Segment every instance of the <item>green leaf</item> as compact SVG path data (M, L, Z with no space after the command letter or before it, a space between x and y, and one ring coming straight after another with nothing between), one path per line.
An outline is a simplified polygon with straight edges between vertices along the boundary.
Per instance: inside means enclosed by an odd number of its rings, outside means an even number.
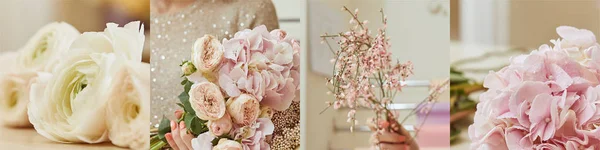
M222 135L214 138L211 142L213 146L216 146L217 145L219 140L223 138L230 139L228 140L232 140L234 139L230 136L226 134L224 135ZM241 141L236 141L239 142L241 143Z
M185 80L181 82L183 83L185 82L184 86L184 90L178 97L180 101L183 106L184 111L191 114L195 115L195 112L191 106L191 104L189 101L189 96L188 94L190 90L192 85L194 83L186 79L183 79Z
M159 138L160 139L166 142L165 134L171 132L170 121L171 120L168 120L164 115L160 123L159 124L158 130L158 134L157 134Z
M181 83L179 84L184 85L188 82L186 81L188 81L186 77L184 80L183 79Z
M187 113L184 118L184 121L188 130L189 131L193 134L197 136L198 135L208 131L208 129L206 125L206 120L199 119L196 115L194 115Z
M211 142L213 146L216 146L217 145L219 140L221 139L217 137L215 138L211 141Z

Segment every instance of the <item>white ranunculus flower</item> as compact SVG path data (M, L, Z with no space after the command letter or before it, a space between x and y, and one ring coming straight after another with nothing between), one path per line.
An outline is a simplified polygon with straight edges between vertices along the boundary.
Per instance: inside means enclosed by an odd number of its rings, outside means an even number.
M20 52L10 51L8 52L4 52L0 53L0 64L2 64L2 68L0 70L0 74L6 73L15 72L17 71L19 67L17 65L17 57L18 59Z
M112 83L108 97L107 113L106 114L109 136L109 138L115 146L128 147L134 149L149 149L149 142L150 132L147 124L150 122L150 79L149 64L138 62L131 62L126 64L119 70Z
M30 127L31 125L29 122L27 115L27 104L29 101L29 80L37 76L35 72L24 72L22 73L8 73L0 74L0 104L1 124L12 127Z
M0 71L0 116L2 116L0 119L0 124L11 127L30 127L31 125L27 117L27 104L29 101L29 80L37 75L33 72L26 72L17 68L17 58L19 54L18 52L5 52L0 55L0 63L3 67Z
M37 71L49 71L53 66L59 55L67 50L74 39L79 35L80 35L79 31L69 24L62 22L54 22L44 26L33 35L28 41L25 46L20 49L21 53L18 58L18 63L20 67Z
M124 27L118 27L118 24L112 23L107 23L107 28L102 32L86 32L79 36L72 44L68 55L73 55L73 53L82 53L86 54L93 53L116 53L119 57L124 56L128 60L137 61L141 61L142 57L143 46L145 38L144 37L143 25L138 21L127 23Z
M57 65L55 70L52 74L40 73L38 79L31 84L29 109L28 110L29 119L38 133L54 141L69 143L74 142L97 143L107 141L107 130L105 120L105 110L107 99L103 96L110 87L112 76L116 73L117 57L114 53L95 53L88 55L82 55L72 56L63 60Z
M38 133L53 141L69 143L96 143L108 141L108 132L105 118L108 99L107 95L118 71L127 61L140 61L143 47L143 32L140 28L139 22L132 22L121 28L112 23L107 24L107 29L103 32L88 32L81 35L74 40L69 49L50 73L40 73L36 81L31 84L30 100L28 112L29 119Z

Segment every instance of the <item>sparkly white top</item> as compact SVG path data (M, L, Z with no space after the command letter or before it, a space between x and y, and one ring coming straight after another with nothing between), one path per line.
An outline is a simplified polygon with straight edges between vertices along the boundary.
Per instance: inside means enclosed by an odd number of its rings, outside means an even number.
M151 92L152 96L151 101L151 125L157 127L163 115L173 119L173 112L178 109L178 95L184 90L180 82L182 81L181 70L179 66L182 61L190 59L192 45L196 39L200 38L205 34L210 34L220 39L232 37L237 31L245 29L250 29L263 24L270 30L279 28L274 6L270 0L198 0L189 6L176 13L160 14L153 10L151 13L151 35L150 39L151 55Z

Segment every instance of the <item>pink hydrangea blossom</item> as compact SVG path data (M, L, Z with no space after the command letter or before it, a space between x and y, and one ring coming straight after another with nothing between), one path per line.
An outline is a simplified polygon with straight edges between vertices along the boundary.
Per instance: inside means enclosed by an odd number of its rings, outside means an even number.
M281 30L275 30L269 33L265 26L259 26L251 30L247 29L239 32L231 39L224 39L223 44L225 51L224 55L225 59L223 64L219 70L218 82L227 95L232 96L237 96L243 93L248 93L254 96L263 104L271 107L276 110L284 110L288 108L293 100L296 98L295 94L299 89L299 51L300 49L298 41L294 40Z
M480 95L480 102L477 106L474 122L469 128L469 136L472 141L471 149L600 149L600 92L598 67L600 56L594 34L587 30L582 30L571 27L562 26L557 28L557 32L563 39L552 40L554 47L543 45L529 54L511 58L511 63L497 72L492 71L485 77L484 86L489 90Z
M274 130L274 125L270 119L266 118L258 118L256 125L255 123L254 135L246 139L242 139L242 145L244 150L269 150L270 148L268 144L266 142L266 136L273 134Z

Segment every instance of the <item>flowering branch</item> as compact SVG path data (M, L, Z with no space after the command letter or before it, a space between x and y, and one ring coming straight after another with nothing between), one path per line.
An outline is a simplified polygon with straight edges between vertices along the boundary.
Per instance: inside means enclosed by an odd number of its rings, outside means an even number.
M351 132L357 123L355 116L356 108L368 108L373 110L376 114L374 119L379 121L381 117L393 125L384 127L376 126L378 131L386 129L397 133L403 135L399 130L405 119L401 123L396 120L397 114L388 108L395 96L397 92L401 92L403 88L406 84L404 80L413 74L413 64L409 61L401 64L399 60L392 64L389 39L386 35L387 18L384 14L383 9L380 10L382 17L383 27L379 29L376 36L371 36L370 31L365 25L368 21L359 21L358 16L358 10L351 12L347 7L343 7L342 10L348 12L352 17L349 23L355 25L347 31L332 35L326 33L321 36L322 42L327 44L329 49L334 55L335 58L330 61L334 64L333 76L327 80L327 85L331 87L328 94L335 96L335 101L331 102L327 102L327 108L332 107L336 109L343 107L350 108L347 121L351 124ZM419 110L428 115L432 105L440 94L448 88L449 82L449 78L440 84L434 84L433 90L429 94L407 117L413 115ZM335 40L340 47L337 51L333 49L328 40L328 39Z

